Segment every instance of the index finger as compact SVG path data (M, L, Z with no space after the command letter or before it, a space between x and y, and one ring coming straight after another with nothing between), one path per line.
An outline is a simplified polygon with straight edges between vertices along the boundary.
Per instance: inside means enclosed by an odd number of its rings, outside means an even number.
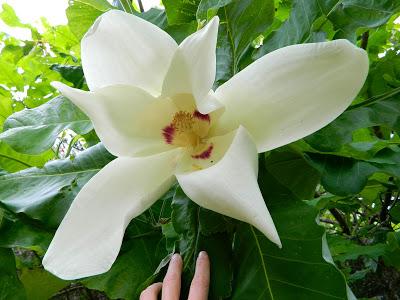
M178 254L174 254L171 259L169 265L167 272L163 281L162 296L162 300L179 300L180 297L181 281L182 264L183 264L181 256Z
M188 300L208 300L208 295L210 280L210 263L208 255L205 251L200 251L196 264L196 269L194 277L191 284Z

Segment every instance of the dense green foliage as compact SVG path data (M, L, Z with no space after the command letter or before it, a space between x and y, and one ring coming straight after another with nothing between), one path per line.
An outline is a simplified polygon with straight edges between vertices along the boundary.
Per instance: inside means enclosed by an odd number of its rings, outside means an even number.
M391 0L163 0L165 10L152 9L142 14L129 0L115 1L114 7L105 0L70 0L67 11L68 25L52 27L43 20L43 30L21 23L11 7L4 3L0 17L8 26L24 28L31 32L32 39L23 41L0 32L0 299L63 299L69 295L79 295L80 299L93 299L100 295L92 290L102 291L108 298L137 299L141 290L152 282L162 279L169 259L174 251L180 252L184 259L184 291L189 287L197 254L201 249L209 252L212 265L211 299L354 299L353 293L360 298L383 296L387 299L398 299L400 292L400 27L395 21L400 15L400 1ZM114 158L99 142L89 119L67 99L59 95L50 85L51 81L58 80L80 89L87 89L80 61L80 39L98 16L113 7L137 15L159 26L179 42L215 15L221 19L218 37L216 87L263 55L286 45L345 38L367 50L370 58L370 72L364 87L355 101L338 119L316 133L292 144L260 155L259 183L283 243L283 248L279 249L251 226L201 208L188 199L179 187L175 186L150 209L130 223L118 258L110 271L104 274L72 282L63 281L46 272L41 265L41 260L57 227L80 188L99 170Z

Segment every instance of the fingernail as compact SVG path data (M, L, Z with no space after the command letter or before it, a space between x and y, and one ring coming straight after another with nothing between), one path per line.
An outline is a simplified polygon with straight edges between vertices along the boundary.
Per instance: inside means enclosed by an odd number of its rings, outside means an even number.
M199 259L207 258L208 257L207 252L203 251L201 251L198 256Z
M175 253L171 258L171 263L173 261L177 261L180 257L181 256L177 253Z

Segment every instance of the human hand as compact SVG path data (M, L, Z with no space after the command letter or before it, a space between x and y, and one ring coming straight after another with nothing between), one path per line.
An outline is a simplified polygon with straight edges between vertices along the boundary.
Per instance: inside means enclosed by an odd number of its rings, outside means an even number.
M160 282L153 284L141 292L140 300L157 300L160 290L162 293L162 300L180 300L181 277L183 262L181 256L178 254L174 254L171 259L167 272L162 283ZM191 283L188 300L207 300L208 296L210 272L210 262L206 251L201 251L197 259L195 274Z

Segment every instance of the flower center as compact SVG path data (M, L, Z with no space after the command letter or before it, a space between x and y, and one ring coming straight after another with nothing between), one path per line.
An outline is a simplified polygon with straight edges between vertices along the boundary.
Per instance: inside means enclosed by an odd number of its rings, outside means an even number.
M175 112L171 123L162 129L162 134L165 142L174 146L185 147L191 152L191 156L196 159L206 159L210 157L213 149L213 145L207 142L207 135L210 128L210 116L207 114L202 114L196 110L192 112L182 111Z

